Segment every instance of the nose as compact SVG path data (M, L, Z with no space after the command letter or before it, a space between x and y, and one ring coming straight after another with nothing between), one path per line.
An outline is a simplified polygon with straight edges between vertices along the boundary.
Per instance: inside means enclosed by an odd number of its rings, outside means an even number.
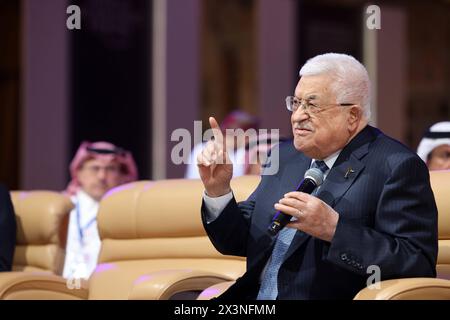
M105 168L103 168L99 170L97 174L97 177L100 179L104 180L106 177L107 173Z
M303 107L299 107L297 110L292 113L291 118L293 122L300 122L306 120L310 117L308 113L305 111Z

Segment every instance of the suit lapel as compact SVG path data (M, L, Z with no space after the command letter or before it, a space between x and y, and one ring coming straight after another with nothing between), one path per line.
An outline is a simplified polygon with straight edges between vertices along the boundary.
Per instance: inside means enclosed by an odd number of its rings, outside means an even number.
M353 156L351 156L350 159L344 161L339 164L335 165L329 173L326 179L323 184L320 188L316 196L332 207L335 207L338 202L354 182L363 170L365 166L360 160Z
M307 157L300 153L292 160L288 163L281 179L282 183L280 190L280 199L287 192L295 191L298 187L300 183L303 179L306 170L310 167L311 159Z

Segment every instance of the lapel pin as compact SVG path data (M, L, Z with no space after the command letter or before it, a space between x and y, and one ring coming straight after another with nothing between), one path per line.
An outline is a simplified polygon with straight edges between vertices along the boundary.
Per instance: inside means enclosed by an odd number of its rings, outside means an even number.
M344 176L345 180L346 179L348 178L350 174L356 172L350 167L349 167L346 172Z

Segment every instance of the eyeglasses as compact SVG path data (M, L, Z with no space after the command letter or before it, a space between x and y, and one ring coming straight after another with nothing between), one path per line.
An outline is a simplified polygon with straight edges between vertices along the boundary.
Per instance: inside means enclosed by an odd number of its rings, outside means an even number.
M303 111L304 111L309 114L316 114L331 108L325 108L325 106L351 106L355 104L351 103L331 104L328 104L321 106L311 103L311 101L306 99L298 99L297 97L291 96L287 96L285 102L286 100L286 106L289 111L294 112L298 110L300 106L301 107Z

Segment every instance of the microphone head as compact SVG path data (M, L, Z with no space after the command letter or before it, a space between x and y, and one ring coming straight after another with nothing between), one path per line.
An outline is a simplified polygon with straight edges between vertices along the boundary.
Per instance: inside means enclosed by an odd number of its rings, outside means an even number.
M311 168L305 172L304 178L308 178L314 181L317 187L321 185L322 184L324 179L324 175L322 171L320 169L316 168Z

